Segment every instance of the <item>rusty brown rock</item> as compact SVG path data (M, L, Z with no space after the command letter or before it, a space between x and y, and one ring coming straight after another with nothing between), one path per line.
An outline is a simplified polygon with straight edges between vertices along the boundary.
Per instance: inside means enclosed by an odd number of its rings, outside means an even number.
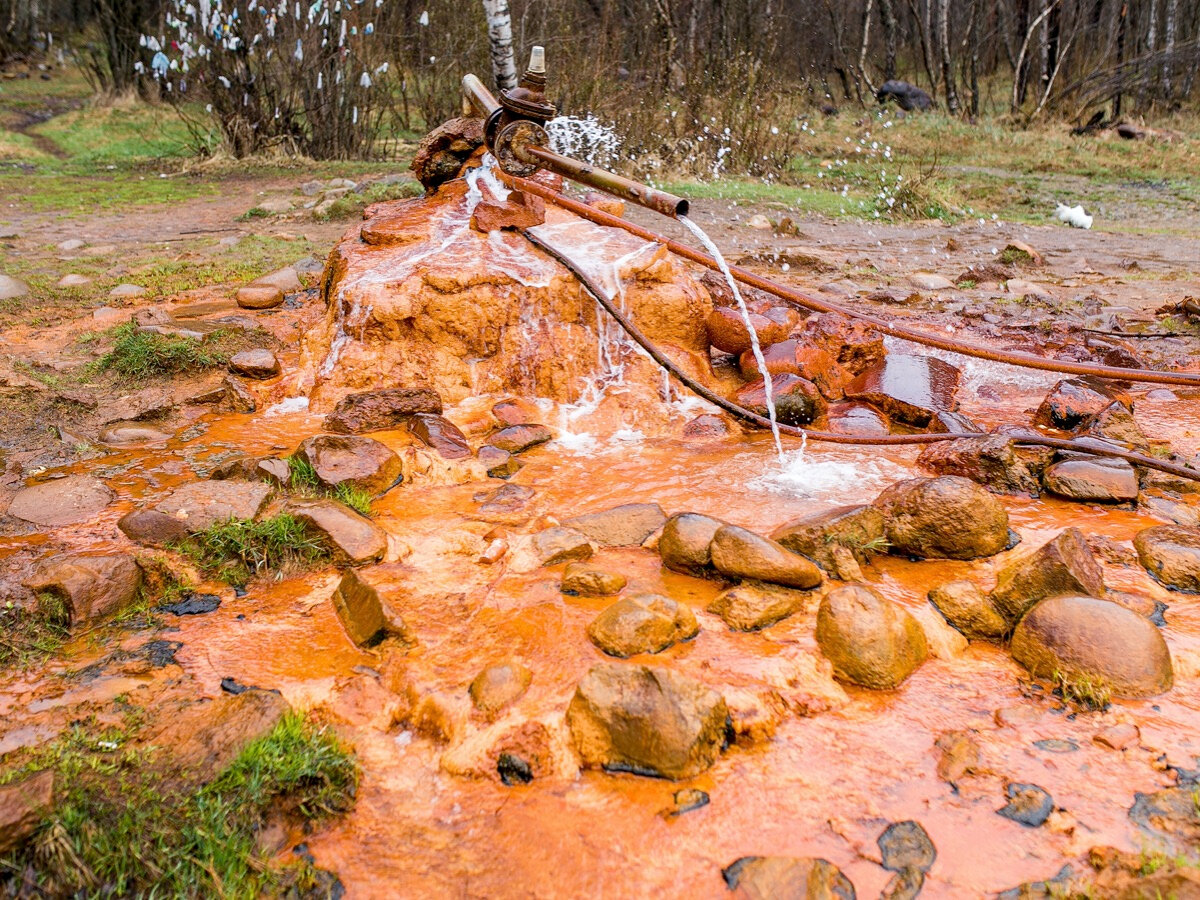
M680 573L701 577L712 572L711 542L717 531L726 524L720 520L694 513L680 513L669 518L664 524L658 547L663 564L667 568Z
M514 189L504 201L483 200L478 203L472 216L471 227L480 232L488 232L504 229L513 229L533 227L545 223L545 202L540 197Z
M149 743L161 749L177 772L190 780L206 782L224 771L248 744L269 734L292 709L278 692L253 688L236 695L221 694L216 700L199 702L170 717L167 726L152 736Z
M1011 630L1011 624L996 609L987 595L973 581L957 580L935 587L928 592L929 599L950 625L969 638L996 641L1002 640Z
M769 857L741 857L721 871L732 897L742 900L838 900L854 900L856 895L852 883L836 866L826 860L817 858Z
M816 385L805 379L789 373L771 376L772 396L778 422L790 425L808 425L825 412L827 403ZM764 379L759 379L740 388L735 395L734 402L765 418L768 414Z
M188 530L184 522L172 516L154 509L139 509L126 514L117 523L118 528L131 540L144 545L161 546L187 538Z
M1087 433L1108 440L1128 444L1137 448L1146 448L1149 444L1149 440L1138 424L1131 409L1119 401L1113 401L1096 414L1087 425Z
M714 307L707 319L706 324L709 340L712 346L721 351L733 354L740 354L751 349L751 335L740 312L736 307ZM788 329L786 325L755 313L749 313L750 324L754 328L760 347L766 348L787 339Z
M474 706L486 716L492 716L521 698L527 691L532 681L532 672L525 666L518 662L510 661L494 664L482 670L470 684L468 692Z
M42 561L24 585L36 594L51 594L62 605L68 624L77 625L101 619L120 612L135 600L142 580L140 568L131 556L123 554L99 555L65 554Z
M957 410L956 394L961 372L957 368L937 358L891 353L883 360L865 371L844 388L847 399L869 402L891 419L917 427L926 427L937 412Z
M1037 495L1040 487L1038 480L1015 450L1013 440L1003 435L992 435L982 438L962 438L929 445L918 457L917 463L922 469L937 475L955 475L969 478L989 489L1001 493L1021 493Z
M1074 431L1085 426L1099 413L1115 401L1132 410L1132 402L1126 393L1121 392L1105 381L1085 376L1061 380L1052 388L1035 413L1033 421L1036 425L1070 431Z
M819 345L852 375L859 375L883 361L886 355L883 335L869 324L834 313L824 313L808 317L799 333L804 340Z
M721 695L697 681L664 668L625 664L603 663L592 668L580 682L566 714L574 745L585 766L678 780L693 776L711 767L723 749L728 711Z
M1007 509L995 496L968 479L956 476L943 476L936 478L907 479L885 489L872 504L883 514L885 534L894 551L927 558L970 559L991 556L1007 548L1010 538Z
M581 532L599 547L638 547L665 523L668 517L657 503L630 503L605 510L573 517L565 520L562 524Z
M1047 490L1052 493L1073 500L1097 502L1123 502L1137 499L1139 490L1137 473L1131 465L1123 459L1068 459L1050 465L1043 474L1043 481Z
M457 117L449 120L437 126L422 139L410 167L418 179L427 189L435 188L444 182L457 177L463 165L484 142L482 120L474 117Z
M699 624L689 607L671 598L655 594L639 594L619 599L604 610L589 624L587 632L591 642L608 655L623 658L643 653L657 653L678 642L692 639L699 631Z
M233 374L256 379L268 379L280 374L280 364L274 353L267 349L260 348L238 352L229 359L229 369Z
M1170 654L1159 629L1145 619L1115 603L1093 597L1063 595L1042 600L1027 613L1014 631L1011 647L1014 658L1028 669L1034 677L1053 678L1067 686L1084 685L1091 694L1110 690L1116 697L1135 698L1154 696L1170 689L1174 681Z
M111 490L101 482L88 475L71 475L22 488L14 495L7 511L9 515L40 526L55 527L80 523L91 520L109 505L115 496Z
M1080 530L1076 528L1068 528L1028 556L1009 563L998 575L997 587L989 594L992 605L1014 626L1028 610L1043 599L1059 595L1085 595L1099 597L1104 596L1103 572Z
M358 646L370 646L390 637L395 637L407 644L415 643L415 637L405 621L398 607L400 598L396 585L412 577L414 573L406 567L395 563L348 570L343 576L331 599L349 638Z
M534 535L532 541L533 552L540 566L551 566L571 561L590 559L594 552L594 546L586 535L574 529L560 526L556 526L544 530Z
M34 773L23 779L0 787L0 857L7 857L33 837L52 810L55 775L51 769Z
M514 454L494 446L485 444L478 449L476 456L487 468L488 477L506 479L517 473L525 465Z
M505 427L488 438L488 443L511 453L520 453L551 440L554 434L546 426L538 424L522 424Z
M707 607L707 611L721 617L732 630L749 632L761 630L805 609L815 596L810 593L766 583L746 582L721 592Z
M709 550L713 567L722 574L732 578L743 578L809 590L819 585L822 580L821 571L811 560L790 551L774 541L737 526L724 525L714 533Z
M442 416L430 413L418 413L409 418L406 424L409 431L427 446L437 451L440 456L446 459L460 459L470 457L472 453L468 440L459 428Z
M699 439L720 438L740 434L740 428L730 417L718 414L700 414L685 424L681 435L687 439Z
M606 570L583 562L574 562L567 565L560 587L561 592L568 595L591 596L605 596L619 593L628 583L624 575Z
M323 428L327 431L345 434L359 434L368 432L395 429L403 426L411 416L421 413L442 414L442 401L435 391L427 389L390 388L379 390L348 394L339 401L332 412L324 419Z
M883 436L891 433L890 423L880 412L868 404L855 402L831 403L827 413L827 429L836 433L863 436Z
M285 505L285 510L303 523L306 528L321 537L333 551L336 556L355 564L375 561L383 557L387 549L387 533L376 524L344 504L332 499L322 498L318 499L292 499Z
M789 521L780 526L771 534L771 538L787 549L811 559L828 572L835 573L838 567L832 551L835 544L847 548L861 565L867 564L873 554L884 552L886 546L883 515L873 505L843 506L814 512Z
M155 507L157 511L176 518L185 525L189 532L195 533L206 529L215 524L232 519L252 520L261 512L271 491L270 485L260 482L234 480L218 481L210 480L186 484L177 489Z
M284 302L284 293L280 288L269 285L252 284L240 288L236 294L237 305L243 309L260 310L278 307Z
M829 659L838 678L863 687L880 690L896 689L928 656L927 642L920 624L907 611L881 596L865 585L855 584L834 589L822 600L817 615L816 638L822 653Z
M1150 575L1169 589L1191 593L1200 593L1200 529L1175 525L1163 525L1146 528L1135 535L1134 544L1140 562Z
M380 494L392 487L401 476L402 464L398 456L387 446L371 438L351 435L319 435L307 439L300 444L293 455L305 460L312 466L319 484L332 490L344 484L374 495Z

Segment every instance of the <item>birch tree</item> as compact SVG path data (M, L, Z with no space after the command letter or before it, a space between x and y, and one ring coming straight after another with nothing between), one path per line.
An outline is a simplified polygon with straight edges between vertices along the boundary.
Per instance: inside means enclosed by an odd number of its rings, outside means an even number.
M498 90L507 90L517 87L518 79L513 50L512 24L508 0L482 0L487 23L493 73Z

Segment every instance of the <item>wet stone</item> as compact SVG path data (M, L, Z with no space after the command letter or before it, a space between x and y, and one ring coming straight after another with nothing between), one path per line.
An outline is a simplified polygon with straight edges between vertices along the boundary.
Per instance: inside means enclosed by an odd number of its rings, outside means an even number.
M393 486L401 476L402 464L399 457L387 446L371 438L351 435L320 435L306 439L300 444L294 455L306 460L312 467L320 484L332 490L343 484L360 489L374 496L379 495Z
M664 525L662 534L659 540L659 552L664 566L673 571L701 577L711 573L711 559L710 545L717 531L726 524L722 521L696 513L681 513L670 517Z
M509 514L520 510L537 493L531 488L523 485L511 484L505 484L497 489L476 494L473 499L481 504L479 512L484 515L496 515Z
M333 411L325 419L322 427L327 431L342 434L358 434L402 427L410 416L420 413L441 414L443 410L440 396L433 390L423 389L391 388L380 390L347 394L337 403Z
M211 594L193 594L178 602L155 607L155 611L161 613L167 613L178 616L185 616L206 614L214 611L220 607L221 601L218 596Z
M588 560L594 553L594 547L586 535L574 529L561 526L555 526L534 535L532 543L535 556L540 566L551 566L575 560Z
M30 590L38 594L51 594L63 605L69 625L75 626L108 617L122 611L134 602L142 582L142 571L130 555L122 554L97 555L89 554L63 554L43 561L24 584Z
M721 351L732 354L740 354L752 348L750 333L740 312L736 307L727 307L715 306L706 321L709 340L712 346ZM756 313L750 313L749 317L751 325L756 332L760 347L767 347L780 342L787 338L787 327Z
M138 543L154 546L160 546L179 541L187 537L188 529L184 522L172 516L154 509L133 510L118 520L117 526L129 539Z
M854 375L859 375L876 366L886 357L886 351L882 334L867 323L851 319L837 313L824 313L811 316L805 321L802 331L804 338L820 346L833 356L838 363Z
M125 447L132 447L165 442L169 439L170 435L154 427L136 423L117 422L105 426L98 435L98 440L102 443L110 446Z
M722 574L732 578L744 578L808 590L817 586L823 581L820 569L810 560L786 549L774 541L737 526L724 525L714 533L709 550L713 567Z
M1148 439L1136 421L1130 408L1118 401L1114 401L1094 416L1088 425L1087 430L1089 434L1109 440L1128 444L1137 447L1146 447Z
M1088 702L1103 700L1109 693L1120 698L1140 698L1158 695L1170 689L1173 683L1173 671L1170 653L1160 631L1148 620L1113 602L1085 596L1055 596L1040 602L1024 616L1014 631L1011 647L1013 657L1036 678L1054 678L1065 690Z
M793 374L785 373L771 376L772 395L777 421L786 425L798 426L810 424L825 412L827 404L816 385L812 382ZM764 379L760 378L738 390L734 398L735 403L763 417L768 417Z
M1074 874L1073 866L1065 865L1054 878L1037 881L1026 882L1016 887L1003 891L996 895L996 900L1050 900L1057 897L1069 896Z
M471 683L468 692L472 702L476 709L487 716L491 716L520 699L528 689L532 681L532 672L527 668L514 660L489 666L481 671Z
M861 565L867 564L873 554L881 552L886 548L883 517L879 510L868 505L838 507L815 512L784 523L771 534L771 538L787 549L806 556L828 572L835 574L838 570L833 551L835 545L847 548Z
M507 752L502 752L497 759L497 773L505 786L525 785L531 783L533 779L533 773L529 763L517 755Z
M816 858L768 857L749 856L738 859L722 870L722 876L732 896L746 900L782 900L786 898L821 898L825 900L854 900L856 895L852 882L835 866L827 860Z
M1134 546L1137 552L1139 561L1151 576L1169 589L1191 593L1200 593L1200 529L1174 525L1153 526L1138 532L1134 539Z
M1137 474L1132 465L1123 460L1067 460L1055 463L1046 469L1043 478L1046 489L1052 493L1072 500L1103 502L1122 502L1137 499L1139 490Z
M704 807L710 803L710 795L702 790L692 788L676 791L672 797L672 805L659 813L662 817L669 820Z
M987 595L974 583L965 579L944 584L929 591L929 599L950 625L969 638L993 641L1002 640L1011 629L1009 622L998 612Z
M267 458L256 461L253 471L253 475L263 481L279 486L285 486L290 483L291 473L289 464L286 459L274 458Z
M257 403L255 396L240 381L228 375L222 382L223 396L221 403L232 412L249 414L256 411Z
M627 583L626 577L582 562L568 563L560 588L561 592L568 595L589 596L606 596L619 593Z
M7 510L9 515L40 526L53 527L82 523L93 519L112 502L114 495L110 489L97 479L84 475L71 475L64 478L51 480L20 489L14 496Z
M334 606L350 639L359 646L369 646L389 637L395 637L408 644L414 643L415 639L394 602L396 592L395 583L403 583L413 576L411 570L397 564L385 564L359 569L350 569L343 576L332 598Z
M924 885L925 873L918 869L910 867L895 873L885 886L880 896L880 900L912 900L919 895Z
M1038 827L1045 823L1053 810L1053 801L1049 793L1035 784L1024 784L1010 783L1006 787L1007 804L996 812L998 814L1028 827Z
M845 395L848 399L869 402L893 420L917 427L927 427L934 414L940 411L954 411L957 407L956 393L961 373L957 368L936 358L891 353L881 362L866 371L846 387Z
M1149 836L1178 852L1186 848L1193 849L1200 840L1200 813L1197 809L1195 785L1189 784L1163 789L1153 793L1135 793L1134 802L1128 814L1131 821Z
M760 630L776 623L806 608L813 599L811 594L775 585L752 582L746 582L720 593L707 607L707 611L721 617L732 630L749 632Z
M237 696L222 695L216 700L197 703L170 717L166 728L149 738L154 745L163 748L164 754L174 767L201 782L206 782L228 767L247 745L269 734L292 708L277 692L251 689Z
M956 476L943 476L936 478L904 480L884 490L872 504L883 514L885 535L893 551L925 558L970 559L995 555L1009 546L1010 536L1007 509L995 496L968 479Z
M1074 741L1059 739L1041 739L1032 742L1034 746L1041 750L1052 753L1061 754L1075 752L1079 750L1079 746Z
M41 827L45 818L52 810L55 778L53 770L45 770L0 787L0 857L6 857L23 846Z
M523 463L512 454L493 445L484 445L477 451L477 459L487 467L487 475L493 478L506 479L517 473L523 467Z
M868 437L886 435L891 433L890 425L884 416L868 404L855 402L833 403L829 408L827 414L828 429L836 433Z
M730 436L737 433L737 427L724 416L716 414L702 414L694 418L685 424L682 434L684 438L693 439L721 438Z
M257 516L264 506L271 491L270 486L260 482L238 481L202 481L183 485L156 506L157 511L177 519L192 533L202 531L213 525L230 519L251 520Z
M229 369L232 374L255 379L268 379L280 374L280 364L274 353L267 349L260 348L238 352L229 359Z
M665 668L604 662L594 667L581 679L567 712L567 723L576 749L585 766L678 780L698 774L712 766L725 744L728 710L721 695L699 682Z
M928 656L928 648L923 630L911 614L864 585L854 584L834 589L822 600L817 613L816 638L821 651L832 664L835 675L840 679L866 688L885 690L897 688Z
M281 305L284 301L284 292L276 286L253 284L241 288L237 291L236 298L238 306L244 309L259 310L275 308Z
M1080 530L1076 528L1068 528L1029 556L1009 563L998 575L997 587L990 594L991 603L1010 625L1015 625L1028 610L1043 599L1057 595L1072 594L1099 597L1104 595L1103 572Z
M878 837L877 842L882 858L882 866L890 871L896 872L912 868L927 873L937 858L937 853L933 843L924 828L916 821L908 820L890 824Z
M471 457L472 453L468 440L459 428L442 416L429 413L420 413L412 415L407 423L408 430L426 445L437 451L439 455L446 459L459 459Z
M609 655L624 658L642 653L657 653L678 642L689 640L699 632L699 624L689 607L665 596L653 594L640 594L618 600L603 611L588 627L588 635L593 644Z
M550 441L553 435L549 428L535 423L509 426L488 437L488 443L510 453L521 453L533 447Z
M1107 727L1096 733L1093 737L1093 742L1109 749L1120 751L1137 745L1140 739L1140 732L1137 726L1131 723L1118 723Z
M638 547L665 523L667 518L661 507L655 503L633 503L598 512L578 516L565 520L563 524L584 534L599 547Z
M306 529L318 535L339 556L354 564L360 564L377 560L383 557L387 549L387 534L378 525L344 504L332 499L291 499L284 508L304 525Z
M518 190L513 190L503 202L484 199L477 204L471 219L471 227L478 231L486 233L497 230L527 228L543 224L545 220L545 202L541 197Z
M1088 424L1095 415L1099 413L1115 400L1132 409L1132 404L1128 396L1116 390L1103 380L1086 377L1063 379L1053 387L1035 413L1033 420L1035 424L1067 431L1074 431Z
M932 444L921 453L917 460L918 467L937 475L956 475L968 478L995 492L1037 494L1040 487L1038 480L1025 463L1016 453L1012 439L998 435L981 438L964 438Z

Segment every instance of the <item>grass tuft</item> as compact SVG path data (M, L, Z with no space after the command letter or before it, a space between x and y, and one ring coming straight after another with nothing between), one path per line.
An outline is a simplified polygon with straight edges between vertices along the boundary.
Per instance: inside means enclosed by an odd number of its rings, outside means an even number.
M1112 687L1099 679L1094 679L1080 675L1072 675L1056 670L1051 677L1054 684L1054 691L1065 701L1091 711L1103 711L1111 705L1112 695Z
M254 576L269 573L287 574L300 571L330 559L330 550L323 541L306 530L302 521L285 513L260 521L232 519L215 524L177 545L177 549L194 562L206 576L214 577L236 586L243 586Z
M24 764L0 775L0 785L45 768L56 771L56 801L40 832L15 860L0 861L0 890L7 874L21 887L27 878L49 896L138 896L251 898L277 895L298 873L273 869L256 844L256 835L270 817L282 814L314 824L351 808L359 777L354 757L327 728L291 712L268 735L246 746L228 769L206 786L175 782L173 772L154 766L155 749L130 746L140 725L137 715L126 716L125 725L93 732L79 724L52 744L34 751Z
M371 506L372 498L370 494L360 488L344 482L337 485L333 493L334 498L366 517L371 517Z
M294 455L288 458L289 472L289 486L292 491L307 496L328 496L346 505L366 517L371 517L372 494L348 483L341 483L331 490L327 489L322 486L310 461L302 455Z
M49 656L59 649L69 636L69 616L64 600L54 593L46 592L38 594L36 606L30 609L18 607L10 601L0 608L0 671L14 666L24 668Z
M298 455L294 455L288 458L289 476L289 482L292 489L304 493L316 493L320 484L315 470L308 458Z
M334 221L359 217L365 207L373 203L416 197L423 193L423 187L416 181L402 181L397 183L387 184L378 183L369 186L360 193L350 192L336 199L316 217L322 221Z
M169 336L139 331L133 323L126 323L113 330L115 340L112 349L97 362L101 370L112 370L123 376L137 380L158 376L181 374L224 365L229 358L222 350L206 347L201 341L181 336Z

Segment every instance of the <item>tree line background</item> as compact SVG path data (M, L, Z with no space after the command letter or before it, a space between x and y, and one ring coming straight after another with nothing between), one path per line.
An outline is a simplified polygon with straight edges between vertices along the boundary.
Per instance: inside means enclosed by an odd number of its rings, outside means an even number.
M613 124L631 150L658 153L666 164L706 143L730 167L750 171L771 162L786 134L809 109L875 104L874 93L886 79L903 79L924 88L946 113L966 117L1003 116L1020 126L1039 116L1081 123L1099 112L1106 119L1168 115L1195 105L1200 64L1200 4L1194 0L509 0L519 67L530 44L547 46L553 98L565 112L594 114ZM372 20L370 52L363 39L320 57L325 73L340 71L353 83L370 62L374 89L352 97L353 123L346 105L337 137L326 146L311 137L314 121L331 114L329 73L313 84L314 66L285 65L286 54L234 53L220 65L196 60L183 90L165 91L164 80L136 71L135 63L150 64L141 34L171 38L163 17L180 0L0 0L0 65L65 50L82 64L101 95L139 90L145 97L178 103L210 101L231 78L243 93L237 101L216 105L237 117L255 90L270 96L255 120L237 123L237 155L255 152L285 134L294 149L315 156L346 157L371 152L381 129L421 130L455 114L460 105L458 81L464 71L490 76L487 30L481 0L385 0L347 1L346 8ZM287 41L308 39L300 22ZM279 125L279 98L292 105ZM391 61L385 73L377 72L380 59Z

